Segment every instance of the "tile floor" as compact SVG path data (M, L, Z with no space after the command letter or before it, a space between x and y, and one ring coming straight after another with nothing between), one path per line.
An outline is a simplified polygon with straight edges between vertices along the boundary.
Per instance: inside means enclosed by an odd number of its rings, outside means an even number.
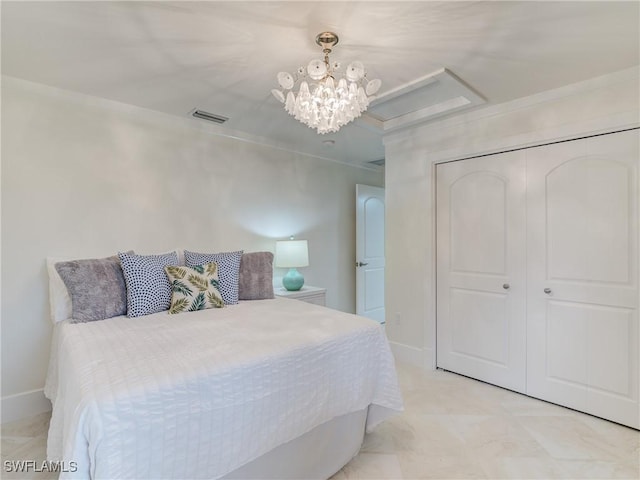
M640 432L616 424L444 371L426 371L406 365L398 365L398 371L405 402L405 412L388 420L367 436L360 454L334 476L332 480L357 479L640 479Z
M331 479L567 479L640 479L640 432L447 372L422 370L408 365L397 365L405 403L405 412L388 420L366 437L361 452ZM5 460L45 460L49 414L44 414L2 426L2 478L33 478L43 480L57 477L47 473L15 474L4 471Z
M32 460L37 462L38 466L42 466L42 461L46 460L46 454L47 436L50 417L50 411L21 421L2 425L0 430L2 465L0 472L0 479L31 479L46 480L58 478L57 474L46 472L40 472L16 473L7 468L6 461Z

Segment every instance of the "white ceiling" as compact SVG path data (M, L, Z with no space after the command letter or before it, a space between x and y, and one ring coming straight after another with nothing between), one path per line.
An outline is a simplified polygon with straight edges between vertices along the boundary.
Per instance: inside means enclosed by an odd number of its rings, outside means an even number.
M452 2L311 2L216 2L17 2L1 1L2 74L186 117L195 108L231 118L224 126L211 125L212 132L227 132L310 154L357 164L383 158L382 134L362 124L349 124L336 134L320 136L286 114L269 90L277 87L276 74L283 70L291 72L321 54L314 40L317 32L333 30L341 37L331 57L344 65L355 58L364 62L369 77L383 80L382 95L445 67L486 100L487 104L500 103L640 64L640 2ZM336 140L331 148L321 142L328 139Z

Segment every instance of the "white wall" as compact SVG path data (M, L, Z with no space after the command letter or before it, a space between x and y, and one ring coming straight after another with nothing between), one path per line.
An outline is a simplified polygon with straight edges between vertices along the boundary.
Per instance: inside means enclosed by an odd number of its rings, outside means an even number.
M386 163L385 171L386 207L386 294L387 332L396 355L405 360L431 368L435 366L435 216L434 175L436 163L553 141L606 132L640 125L640 75L638 67L504 104L484 108L459 116L417 127L385 137Z
M383 174L212 134L210 125L187 119L181 119L130 106L4 77L2 81L2 367L3 422L23 413L16 405L42 405L42 391L48 360L51 325L48 316L48 287L45 264L46 256L66 256L76 258L107 256L128 248L140 253L162 253L179 247L199 251L274 250L276 240L292 235L309 241L311 266L302 270L307 284L326 287L328 306L353 313L355 306L355 273L352 267L355 256L355 183L383 185Z

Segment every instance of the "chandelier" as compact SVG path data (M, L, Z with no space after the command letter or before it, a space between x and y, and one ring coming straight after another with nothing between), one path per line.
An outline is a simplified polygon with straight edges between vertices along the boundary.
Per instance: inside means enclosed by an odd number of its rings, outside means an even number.
M341 127L358 117L366 110L374 94L379 90L381 83L380 79L367 80L364 65L358 61L351 62L347 67L343 78L336 79L335 74L341 67L339 62L330 62L329 57L333 47L338 43L338 36L332 32L322 32L316 36L316 43L322 48L324 59L311 60L306 67L298 67L295 77L287 72L278 72L277 79L282 90L273 89L272 94L281 102L288 113L320 134L337 132ZM293 89L300 80L299 89L295 94Z

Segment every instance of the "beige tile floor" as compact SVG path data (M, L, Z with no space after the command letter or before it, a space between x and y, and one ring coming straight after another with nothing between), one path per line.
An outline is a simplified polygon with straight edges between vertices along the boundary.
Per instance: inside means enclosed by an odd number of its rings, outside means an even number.
M640 432L444 371L426 371L407 365L397 365L405 403L405 412L386 421L366 437L361 452L331 479L536 479L640 479ZM43 414L18 422L2 426L2 478L34 478L43 480L56 477L42 472L23 476L4 472L5 460L45 460L49 414Z

